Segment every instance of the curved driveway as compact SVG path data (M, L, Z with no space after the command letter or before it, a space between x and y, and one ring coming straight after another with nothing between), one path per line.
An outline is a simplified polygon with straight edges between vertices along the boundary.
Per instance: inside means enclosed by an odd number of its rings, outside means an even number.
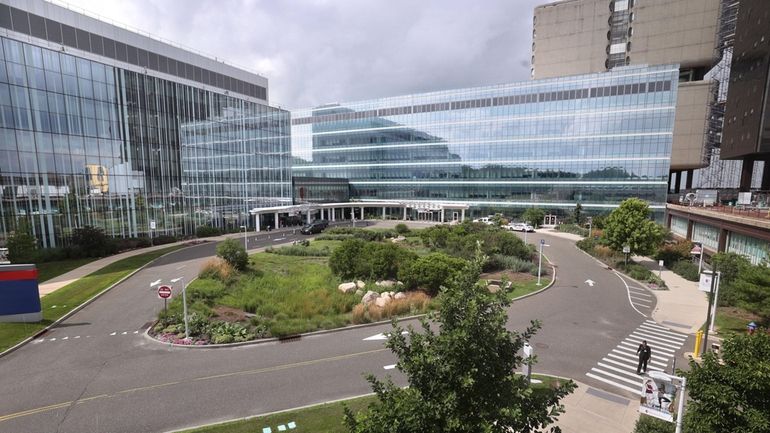
M289 408L371 392L362 375L367 372L400 376L396 370L385 371L383 367L396 361L380 340L363 339L388 330L391 325L379 325L311 336L289 342L277 342L226 349L195 349L175 348L144 339L142 332L163 305L148 285L159 278L194 277L201 263L214 253L213 243L187 248L163 257L130 278L39 339L0 359L0 432L157 432ZM557 267L557 283L544 293L515 302L510 311L510 329L523 329L531 319L541 319L544 327L532 340L538 359L535 371L576 378L591 385L616 392L614 388L584 375L596 362L646 319L630 305L626 288L619 277L573 247L574 243L560 238L539 234L530 236L530 240L548 239L547 255ZM250 240L250 248L291 241L291 236L273 232L268 240L264 235Z

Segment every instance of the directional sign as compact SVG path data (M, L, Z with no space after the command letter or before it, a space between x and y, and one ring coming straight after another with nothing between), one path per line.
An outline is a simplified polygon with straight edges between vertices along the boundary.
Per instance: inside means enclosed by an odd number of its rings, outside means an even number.
M541 245L544 245L545 244L545 240L543 239L541 239L540 242Z
M172 288L168 286L163 285L158 287L158 291L157 291L159 299L167 299L171 297L172 293Z
M589 279L584 282L587 284L591 287L593 287L595 283L593 280L591 280Z

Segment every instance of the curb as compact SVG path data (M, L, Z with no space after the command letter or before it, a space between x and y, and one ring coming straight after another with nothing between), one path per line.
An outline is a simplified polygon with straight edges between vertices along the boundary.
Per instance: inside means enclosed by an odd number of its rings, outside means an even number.
M13 346L0 353L0 358L1 358L19 349L28 343L70 317L84 308L138 272L152 264L156 261L166 256L188 248L192 248L201 245L201 244L183 247L178 249L164 254L156 258L136 269L113 284L93 296L74 308L69 312L64 315L44 328Z
M534 292L517 297L512 299L511 302L515 302L515 301L523 299L539 294L553 286L555 283L556 277L557 272L555 267L548 258L548 257L544 255L549 263L553 272L551 282L544 287Z

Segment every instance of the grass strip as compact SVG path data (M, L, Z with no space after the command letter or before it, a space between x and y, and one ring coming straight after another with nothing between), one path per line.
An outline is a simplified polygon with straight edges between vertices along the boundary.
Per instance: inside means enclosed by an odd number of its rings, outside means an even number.
M63 287L45 296L41 300L43 315L43 320L36 323L0 323L0 352L4 351L48 326L92 297L115 283L140 267L167 253L183 247L179 245L129 257L113 263Z
M99 259L97 258L80 258L78 259L73 259L48 262L36 264L36 267L38 271L38 282L43 283L65 273Z
M219 424L184 431L184 433L262 433L263 428L269 427L274 432L278 432L278 425L286 425L290 422L296 423L296 429L286 430L295 433L345 433L349 431L343 424L343 408L347 405L354 413L365 409L368 405L377 399L374 395L362 397L331 403L325 403L300 409ZM532 384L533 389L537 390L550 389L559 379L548 376L532 375L533 379L541 380L542 384Z

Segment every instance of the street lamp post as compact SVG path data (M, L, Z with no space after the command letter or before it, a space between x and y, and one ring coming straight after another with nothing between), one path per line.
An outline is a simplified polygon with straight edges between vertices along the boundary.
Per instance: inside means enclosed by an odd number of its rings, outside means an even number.
M699 243L700 248L699 267L698 273L700 274L702 271L703 265L704 247L702 242Z
M588 238L591 239L592 237L592 217L588 217L589 223L589 229Z
M540 286L541 284L542 261L543 251L543 247L546 247L550 245L545 244L545 240L541 238L539 246L539 255L538 270L538 274L537 285Z
M243 230L244 234L244 249L247 250L248 250L247 241L247 226L245 225L243 225L239 227Z
M189 340L189 327L187 307L186 298L186 287L184 283L184 277L179 277L171 280L169 280L173 283L177 283L175 282L181 281L182 288L183 302L183 311L185 330L185 338Z

